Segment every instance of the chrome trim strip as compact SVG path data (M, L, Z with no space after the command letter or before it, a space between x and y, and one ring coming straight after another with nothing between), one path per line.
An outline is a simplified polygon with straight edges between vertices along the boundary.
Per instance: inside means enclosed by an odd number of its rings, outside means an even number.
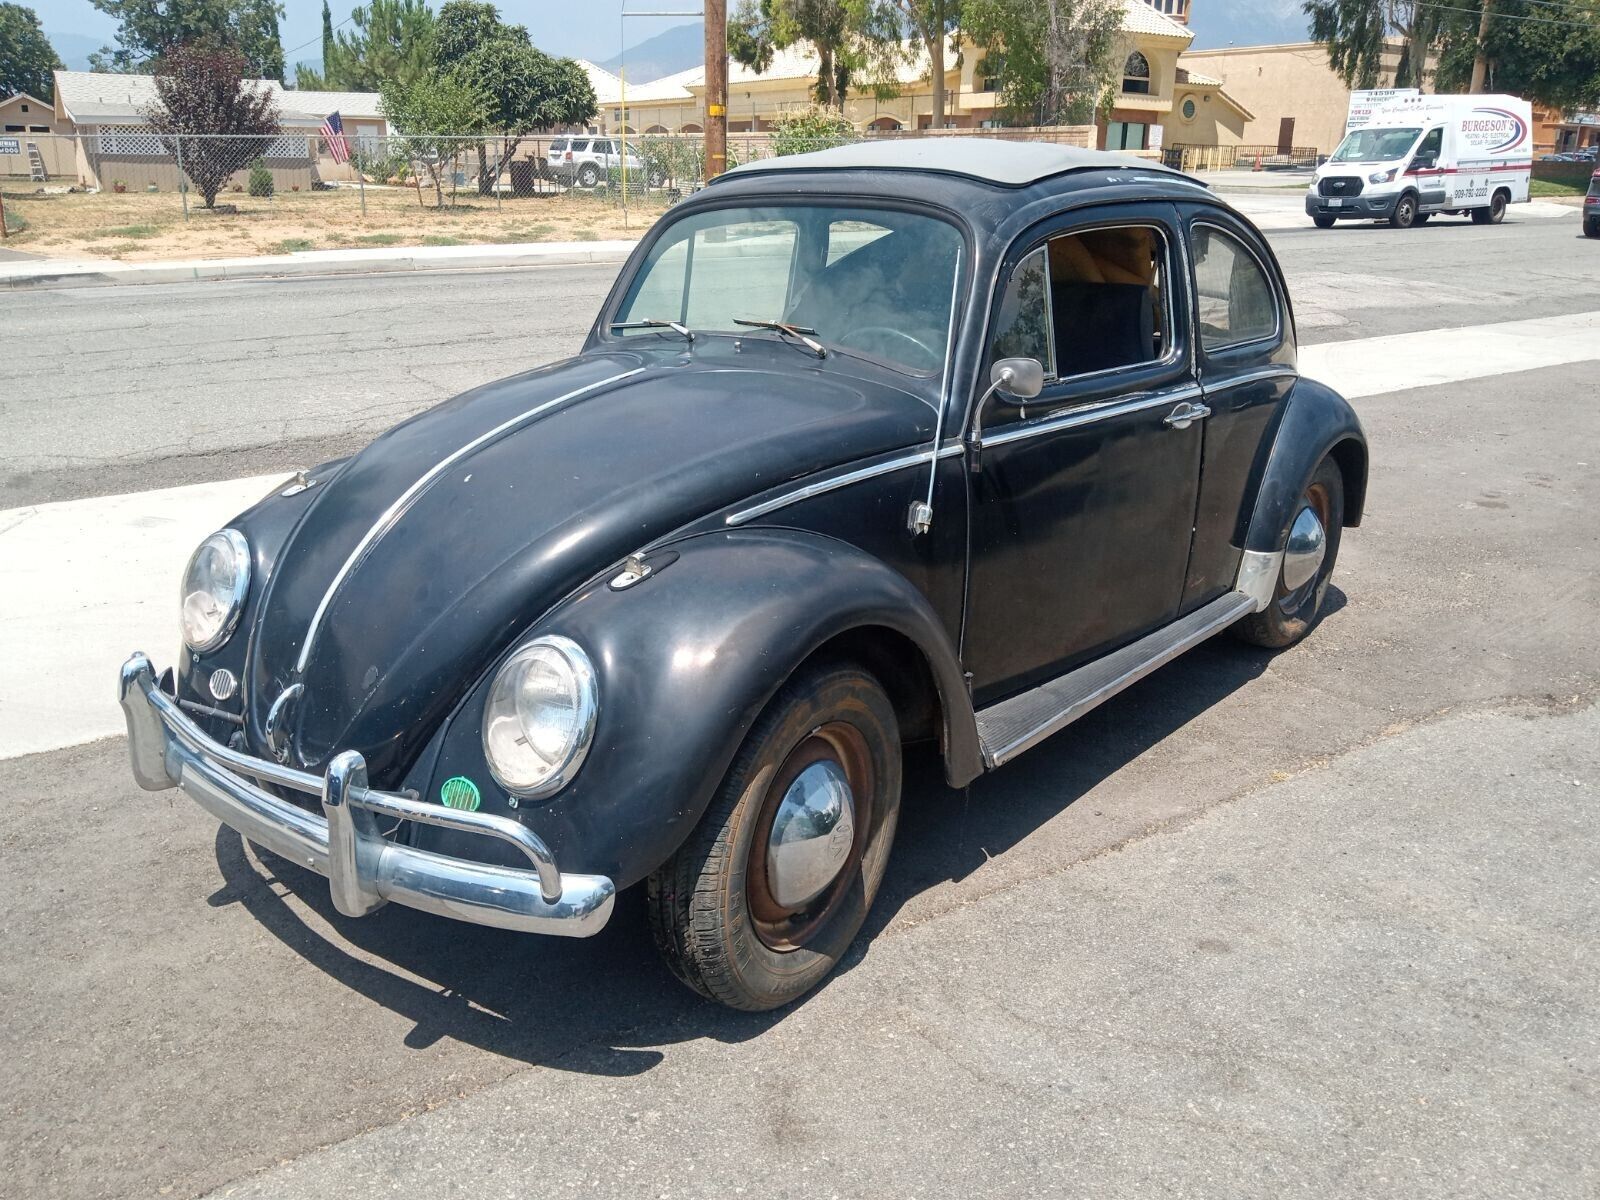
M1134 395L1003 427L999 432L985 432L973 448L978 449L1009 443L1088 424L1104 419L1201 398L1204 393L1199 385L1187 384L1167 391Z
M333 598L345 579L378 539L390 531L428 484L462 458L476 449L553 408L586 394L642 373L646 368L640 367L595 382L544 402L504 422L467 443L442 460L411 485L388 508L362 538L331 581L311 619L295 668L297 674L305 671L320 625Z
M1210 613L1210 617L1180 638L1079 698L1023 736L992 752L985 748L984 755L991 769L1005 764L1132 685L1234 622L1249 611L1248 597L1233 592L1218 598L1191 616ZM1161 637L1167 631L1162 629L1149 636L1153 639ZM1093 670L1097 663L1091 663L1079 670ZM1059 677L1042 686L1060 681Z
M1284 554L1282 550L1270 553L1246 550L1242 555L1236 579L1235 591L1250 597L1254 603L1254 612L1262 612L1272 603L1281 571Z
M730 514L723 521L728 526L737 526L782 508L846 486L889 473L963 453L965 448L960 442L949 442L936 453L930 447L817 480Z
M1208 392L1226 388L1247 385L1254 382L1281 377L1298 378L1300 374L1296 368L1280 364L1271 366L1255 368L1217 379L1202 379L1202 385Z
M489 813L454 810L366 787L364 759L352 750L336 755L322 777L284 767L228 749L208 738L156 684L153 668L144 654L134 654L121 669L118 695L128 728L130 757L137 783L151 791L178 786L205 809L246 838L328 877L335 906L346 915L359 916L388 901L474 923L521 931L572 936L590 936L606 924L614 904L615 884L605 876L560 873L546 843L519 822ZM433 824L511 842L529 858L532 870L472 862L416 849L382 838L371 819L378 815ZM249 781L251 776L320 798L324 815L301 808Z

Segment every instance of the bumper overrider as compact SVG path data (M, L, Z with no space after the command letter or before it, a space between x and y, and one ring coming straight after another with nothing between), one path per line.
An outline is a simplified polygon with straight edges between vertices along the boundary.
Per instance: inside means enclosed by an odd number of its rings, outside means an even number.
M159 686L149 658L136 652L120 669L119 700L126 719L133 773L140 786L151 791L179 787L216 818L252 842L329 878L334 907L347 917L366 915L389 901L458 920L519 931L579 937L597 933L608 921L616 895L613 881L605 876L561 873L545 843L520 823L505 817L426 804L410 796L368 789L364 759L353 750L335 754L323 776L296 770L228 748L206 735ZM510 868L440 855L391 841L378 831L378 818L431 824L509 842L527 856L532 869ZM263 789L261 782L319 797L324 816L320 817Z

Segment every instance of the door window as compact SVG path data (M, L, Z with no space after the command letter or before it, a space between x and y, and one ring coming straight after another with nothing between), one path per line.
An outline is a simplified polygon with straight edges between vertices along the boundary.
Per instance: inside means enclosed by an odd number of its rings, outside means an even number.
M1413 159L1436 162L1442 150L1443 127L1436 127L1425 136L1418 146Z
M1167 243L1160 231L1147 225L1095 229L1053 237L1022 259L1012 273L1001 300L991 360L1014 356L1036 357L1044 366L1048 377L1065 378L1155 362L1163 358L1171 345Z
M1200 340L1204 350L1211 351L1237 344L1275 336L1278 331L1278 305L1272 288L1256 258L1234 237L1212 226L1196 225L1194 232L1195 271Z

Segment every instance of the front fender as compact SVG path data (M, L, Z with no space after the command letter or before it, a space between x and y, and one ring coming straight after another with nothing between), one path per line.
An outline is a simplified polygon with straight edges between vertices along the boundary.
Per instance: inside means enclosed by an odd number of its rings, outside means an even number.
M426 792L431 799L449 776L466 775L479 784L484 809L518 817L548 843L562 869L606 874L622 888L642 878L669 857L695 827L752 723L795 668L832 637L863 628L888 629L920 650L939 696L947 777L959 785L981 773L981 757L971 704L954 646L926 599L902 575L855 547L821 535L786 529L717 531L687 539L648 556L655 569L641 582L618 591L603 580L590 584L541 618L527 633L566 635L587 649L598 676L599 712L593 744L574 781L551 799L511 803L493 780L482 752L480 724L490 671L451 719ZM483 841L430 828L417 831L421 847L472 858L495 851Z
M1300 378L1291 390L1257 495L1244 547L1245 551L1272 554L1282 549L1293 506L1298 503L1322 459L1332 453L1343 475L1345 497L1344 526L1358 526L1363 512L1367 477L1367 441L1359 420L1350 404L1332 389L1311 379Z

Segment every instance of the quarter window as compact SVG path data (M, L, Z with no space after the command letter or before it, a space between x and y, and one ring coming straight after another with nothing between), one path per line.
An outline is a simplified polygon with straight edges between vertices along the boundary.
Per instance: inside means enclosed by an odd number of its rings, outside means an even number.
M1202 346L1207 351L1272 336L1277 332L1278 310L1274 292L1257 260L1233 236L1208 226L1196 226L1194 240L1199 333Z
M1171 344L1167 302L1169 257L1166 241L1158 230L1147 225L1096 229L1054 237L1019 261L1001 299L991 361L1013 356L1037 357L1050 377L1063 378L1154 362L1164 357Z

